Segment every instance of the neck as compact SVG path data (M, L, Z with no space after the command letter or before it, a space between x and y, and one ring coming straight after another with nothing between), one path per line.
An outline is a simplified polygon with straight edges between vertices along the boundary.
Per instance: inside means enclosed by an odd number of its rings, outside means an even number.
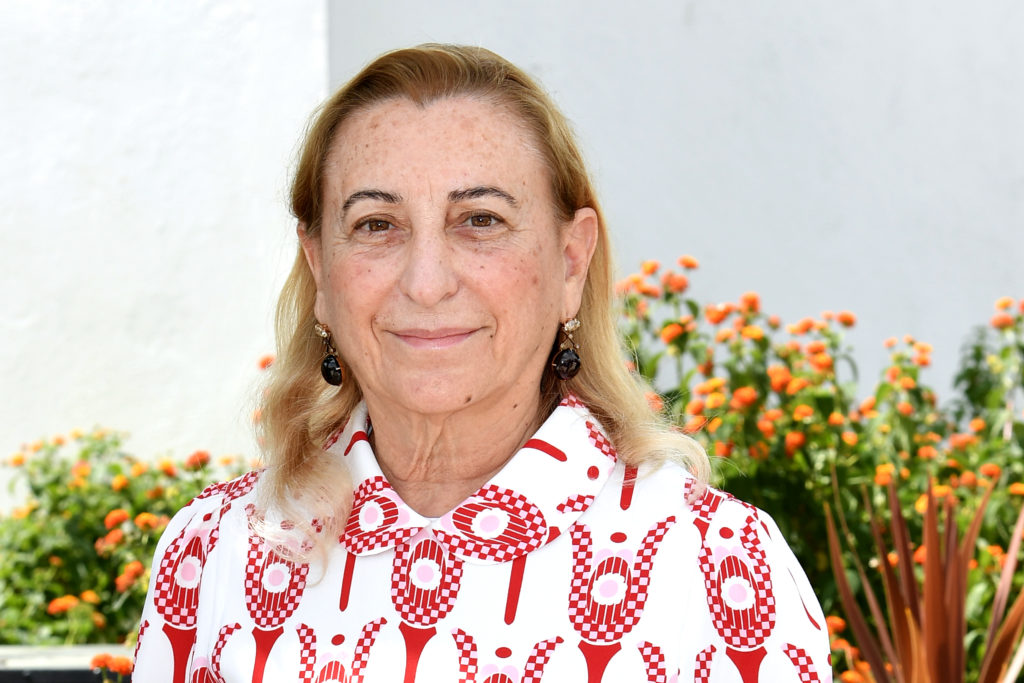
M377 405L367 396L367 405L373 427L371 441L382 472L401 498L420 515L438 518L453 509L493 477L522 446L539 427L539 396L532 400L516 402L498 400L491 405L481 405L446 414L427 414L397 410L386 404Z

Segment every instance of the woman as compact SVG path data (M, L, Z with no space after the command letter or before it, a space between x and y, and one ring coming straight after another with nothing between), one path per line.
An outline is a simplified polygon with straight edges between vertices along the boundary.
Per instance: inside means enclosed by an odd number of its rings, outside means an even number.
M208 489L173 519L158 549L136 657L138 681L584 681L830 681L825 621L804 576L771 518L705 485L707 458L694 442L664 426L624 367L613 321L608 236L582 160L565 119L529 77L491 52L477 48L429 45L383 55L325 103L308 133L291 193L300 250L278 309L279 353L263 410L267 469Z

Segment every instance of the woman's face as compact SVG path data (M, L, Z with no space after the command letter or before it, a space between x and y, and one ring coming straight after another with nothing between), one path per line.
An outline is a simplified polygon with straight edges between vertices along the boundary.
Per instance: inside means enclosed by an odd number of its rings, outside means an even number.
M504 109L473 97L441 99L423 108L406 99L390 100L357 113L338 130L325 167L324 210L321 235L309 238L300 224L300 237L317 285L316 316L332 330L336 347L354 373L371 407L400 408L423 414L451 413L468 407L524 405L520 401L537 401L539 384L560 323L576 314L596 236L596 213L582 208L567 224L555 217L547 170L524 128Z

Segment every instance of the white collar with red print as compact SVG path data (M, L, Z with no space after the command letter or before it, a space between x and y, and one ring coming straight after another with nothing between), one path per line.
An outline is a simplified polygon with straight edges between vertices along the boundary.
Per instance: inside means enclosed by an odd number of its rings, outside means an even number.
M365 402L354 410L345 428L326 449L346 462L355 486L353 509L340 541L353 555L373 555L406 543L425 529L452 554L473 564L505 563L545 545L571 526L590 505L607 481L616 463L616 453L598 423L579 400L570 395L561 402L539 429L489 482L451 511L435 521L419 515L402 500L383 475L367 437L369 423Z

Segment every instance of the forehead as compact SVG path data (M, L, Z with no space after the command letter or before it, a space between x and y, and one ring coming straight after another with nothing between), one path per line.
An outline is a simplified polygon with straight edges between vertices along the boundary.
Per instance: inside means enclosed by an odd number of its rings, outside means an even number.
M405 98L385 101L355 113L341 125L331 144L325 169L328 186L342 191L367 187L379 187L386 190L395 189L384 185L396 183L417 185L425 181L452 186L434 188L444 192L467 183L525 186L521 190L547 195L548 175L531 133L507 108L481 98L461 96L441 99L423 106Z

